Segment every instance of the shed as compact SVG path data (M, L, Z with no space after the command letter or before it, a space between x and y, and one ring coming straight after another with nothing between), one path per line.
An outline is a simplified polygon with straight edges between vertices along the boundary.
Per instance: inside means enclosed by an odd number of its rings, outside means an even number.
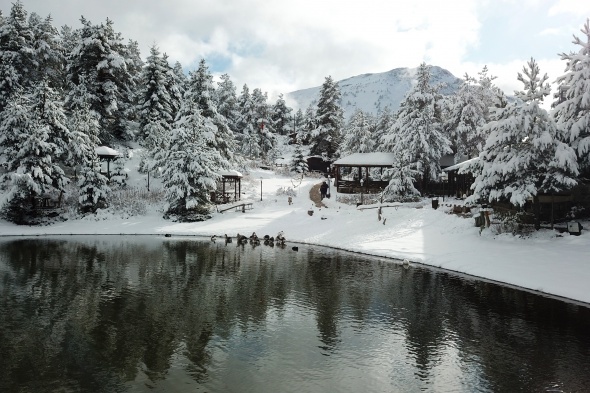
M218 182L217 186L217 190L211 193L211 200L213 203L220 204L238 201L241 199L241 179L243 176L240 172L233 170L219 171L218 173L221 177L221 182Z
M342 158L336 161L332 164L337 192L350 193L373 190L377 191L386 187L390 183L383 178L383 168L391 168L395 159L395 153L375 152L370 153L356 153ZM361 188L361 179L363 180Z

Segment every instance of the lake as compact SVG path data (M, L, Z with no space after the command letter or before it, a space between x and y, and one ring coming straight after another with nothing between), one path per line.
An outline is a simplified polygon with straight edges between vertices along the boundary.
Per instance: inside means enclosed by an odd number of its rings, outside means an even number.
M291 247L238 245L186 237L136 236L67 236L62 237L0 238L0 392L475 392L585 392L590 388L590 309L587 305L564 301L415 265L408 267L394 261L301 244L296 252Z

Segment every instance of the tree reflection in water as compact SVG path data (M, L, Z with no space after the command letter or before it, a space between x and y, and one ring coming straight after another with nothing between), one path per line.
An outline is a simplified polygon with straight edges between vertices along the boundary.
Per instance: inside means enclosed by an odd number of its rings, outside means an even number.
M447 390L466 391L541 391L551 389L580 392L590 384L590 313L587 307L416 267L408 269L389 261L314 247L300 247L298 254L287 248L212 243L185 238L134 237L6 239L0 241L0 391L84 391L111 392L149 389L191 391L198 385L210 391L390 391Z

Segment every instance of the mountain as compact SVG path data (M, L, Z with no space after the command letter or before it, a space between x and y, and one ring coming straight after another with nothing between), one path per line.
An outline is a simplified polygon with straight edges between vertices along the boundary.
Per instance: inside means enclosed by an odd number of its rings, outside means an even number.
M414 83L417 68L397 68L390 71L379 73L365 74L344 79L338 82L342 96L341 103L344 112L345 120L349 119L357 107L366 112L376 114L389 105L393 112L398 109L401 102ZM437 66L431 66L431 84L444 84L440 92L444 95L449 95L456 91L462 83L462 80L456 77L448 71ZM317 105L321 86L295 91L287 94L288 100L296 102L296 106L304 111L310 104Z

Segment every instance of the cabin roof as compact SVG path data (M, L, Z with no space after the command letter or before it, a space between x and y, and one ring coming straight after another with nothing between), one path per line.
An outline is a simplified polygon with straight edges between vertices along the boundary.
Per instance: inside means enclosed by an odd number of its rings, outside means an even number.
M375 152L370 153L355 153L345 157L341 158L333 163L333 165L340 166L392 166L395 159L395 153Z

